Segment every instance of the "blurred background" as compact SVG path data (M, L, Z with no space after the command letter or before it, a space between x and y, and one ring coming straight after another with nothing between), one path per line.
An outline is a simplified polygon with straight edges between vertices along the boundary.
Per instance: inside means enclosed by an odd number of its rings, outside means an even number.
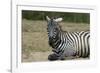
M37 11L22 11L22 18L30 20L45 20L45 16L49 15L47 16L51 17L55 17L53 16L59 17L63 17L64 21L70 22L81 23L90 23L90 14L88 13L70 13L66 12L68 13L64 12L51 12Z

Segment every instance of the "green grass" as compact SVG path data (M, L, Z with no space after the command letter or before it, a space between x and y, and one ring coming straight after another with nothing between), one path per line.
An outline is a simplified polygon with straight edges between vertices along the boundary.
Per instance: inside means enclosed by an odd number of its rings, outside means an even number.
M35 21L23 19L22 22L22 58L23 60L23 55L27 56L27 58L31 56L30 54L36 52L43 52L50 51L53 49L48 45L48 41L47 28L47 22L45 21L36 21L35 19ZM63 30L66 31L72 32L73 31L78 31L89 30L90 26L89 28L89 24L77 23L78 24L74 23L62 22L59 24L61 25Z

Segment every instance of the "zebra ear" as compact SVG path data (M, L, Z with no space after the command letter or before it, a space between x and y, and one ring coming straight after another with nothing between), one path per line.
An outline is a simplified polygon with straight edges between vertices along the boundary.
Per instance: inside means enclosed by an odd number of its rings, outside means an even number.
M53 21L60 22L64 19L62 18L58 18Z
M47 15L46 18L48 22L50 19Z

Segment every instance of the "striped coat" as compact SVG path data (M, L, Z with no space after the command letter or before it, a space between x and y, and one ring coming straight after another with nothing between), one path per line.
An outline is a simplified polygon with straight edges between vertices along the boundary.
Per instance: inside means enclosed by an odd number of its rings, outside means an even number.
M60 22L58 21L62 21L62 18L54 19L53 18L51 19L47 16L48 25L47 30L48 30L49 44L53 49L52 52L53 50L53 54L50 54L48 57L49 60L55 60L62 59L60 60L65 59L65 57L75 56L84 57L89 57L90 53L90 48L89 44L90 32L88 31L75 32L71 32L63 31L58 23Z

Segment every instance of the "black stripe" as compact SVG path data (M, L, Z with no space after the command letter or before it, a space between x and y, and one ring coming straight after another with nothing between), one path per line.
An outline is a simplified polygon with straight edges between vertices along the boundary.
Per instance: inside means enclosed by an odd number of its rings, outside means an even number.
M84 43L84 47L86 47L82 49L84 49L84 53L83 57L84 57L88 56L86 55L87 53L86 49L88 49L86 45L87 43L88 45L88 38L86 36L90 33L87 32L87 34L86 32L83 39ZM85 44L85 39L87 39L87 42Z
M88 48L88 52L87 56L91 55L90 54L90 49L89 42L90 34L87 38L88 40L87 39L88 44L87 42Z
M60 38L59 40L55 46L55 49L57 49L61 43L61 42Z
M82 43L83 39L83 37L82 37L84 33L83 31L79 33L82 33L79 35L80 37L79 36L80 40L80 44L79 45L81 46L80 50L81 48L81 53L80 57L82 57L83 53L84 55L83 50L85 48L82 47L84 43Z
M77 39L74 40L78 40L77 41L76 45L78 46L77 50L78 48L78 52L75 53L78 55L79 55L79 42L78 33L73 33L74 37L75 35ZM77 43L78 43L78 44L77 45Z
M73 35L71 33L67 33L68 40L71 42L75 42L74 41L71 36ZM70 35L69 36L69 34L70 34Z

